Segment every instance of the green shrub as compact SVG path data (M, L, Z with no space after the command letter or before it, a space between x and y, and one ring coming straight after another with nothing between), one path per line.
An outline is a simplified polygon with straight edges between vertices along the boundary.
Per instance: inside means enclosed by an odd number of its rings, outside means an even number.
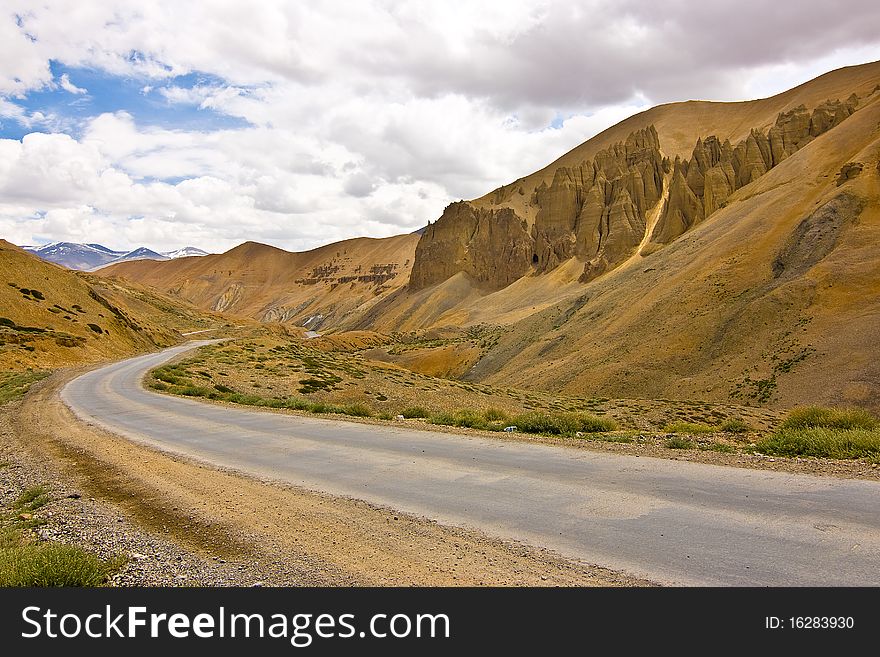
M618 443L628 443L633 442L634 439L632 435L623 434L621 435L615 435L611 434L613 435L604 436L599 439L609 442Z
M186 385L179 390L178 394L185 396L198 397L210 397L213 392L210 388L192 385Z
M258 404L262 398L256 395L237 393L232 393L227 399L231 402L243 405L249 405L254 406Z
M755 447L757 451L770 455L787 456L805 456L842 459L854 459L880 456L880 430L856 429L843 429L819 427L808 428L783 428L773 435L758 442Z
M692 449L696 447L695 443L688 439L676 436L669 439L665 442L665 446L670 449Z
M863 429L870 430L878 428L880 421L867 411L860 409L840 409L816 407L805 407L791 410L780 427L784 429L818 428L841 429Z
M221 384L215 384L214 388L220 392L225 393L233 393L234 391L233 389L225 385Z
M41 485L27 487L18 497L13 504L17 511L33 511L43 506L49 502L48 488Z
M753 428L740 418L728 418L721 426L722 431L730 433L749 433Z
M618 428L617 422L610 418L602 418L586 413L574 413L577 418L580 425L578 430L582 432L595 433L613 431Z
M291 398L286 400L285 405L288 408L295 410L307 411L311 410L312 403L306 400L301 399L297 398Z
M427 421L432 424L450 426L455 426L456 422L455 415L447 412L443 412L432 415Z
M460 427L483 429L487 424L482 414L473 410L467 409L456 411L454 425Z
M426 418L430 415L428 411L424 408L419 406L415 406L411 407L408 407L402 410L400 413L405 418Z
M103 583L114 566L105 562L78 547L56 543L45 543L41 544L24 544L0 548L0 587L94 587Z
M666 432L686 434L702 434L715 432L716 428L705 424L693 423L680 421L667 424L664 428Z
M502 410L495 408L490 408L485 410L483 414L486 420L491 422L495 421L499 421L503 422L508 419L508 415Z
M736 449L734 446L719 442L713 442L706 445L699 445L699 449L706 451L713 451L723 453L732 453L736 451Z
M512 418L511 423L516 426L519 431L552 435L570 435L580 432L591 433L613 431L618 427L613 419L600 418L587 413L576 412L552 414L538 411L533 411Z
M372 409L361 403L353 403L342 407L341 412L346 415L356 417L371 417L373 413Z

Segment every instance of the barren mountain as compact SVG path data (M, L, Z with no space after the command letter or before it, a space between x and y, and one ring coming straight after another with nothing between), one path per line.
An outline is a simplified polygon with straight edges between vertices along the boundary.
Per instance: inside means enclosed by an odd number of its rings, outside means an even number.
M83 244L67 242L55 242L41 246L22 246L21 248L47 261L56 263L71 269L91 271L110 264L132 260L144 259L165 260L186 257L207 255L206 251L193 247L186 247L169 252L159 253L145 247L140 247L130 251L117 251L95 243Z
M223 254L159 262L144 260L108 266L97 272L103 276L119 276L146 284L187 300L203 308L242 315L264 321L292 322L312 329L337 325L348 318L361 316L380 299L407 284L419 235L411 234L383 239L360 238L343 241L301 253L293 253L262 244L247 242Z
M834 71L772 98L736 103L693 101L658 106L615 125L537 172L472 201L454 203L421 234L374 241L384 255L366 257L368 242L353 240L299 255L251 245L193 262L127 263L107 271L156 286L206 307L304 324L389 331L491 324L504 326L504 334L465 376L471 379L587 395L747 401L779 406L815 402L880 407L880 361L876 344L880 315L880 62ZM345 255L360 266L397 263L396 275L377 293L342 265Z
M45 261L7 242L0 240L0 370L20 371L34 368L39 369L114 358L176 343L180 339L180 332L205 327L222 325L223 321L180 300L171 299L136 284L112 281L73 271Z

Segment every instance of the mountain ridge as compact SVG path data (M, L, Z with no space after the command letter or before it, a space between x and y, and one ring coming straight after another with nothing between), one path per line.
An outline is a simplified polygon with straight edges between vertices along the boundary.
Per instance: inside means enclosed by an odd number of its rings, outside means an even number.
M181 263L123 264L110 268L113 275L129 276L207 307L225 298L224 309L265 320L309 321L327 329L362 329L392 332L491 324L502 327L503 337L481 357L464 378L578 394L737 400L760 404L831 402L880 408L877 346L863 337L880 324L878 250L880 83L880 62L833 71L771 98L739 103L684 102L658 106L615 125L539 170L474 200L453 203L399 254L406 264L392 283L370 298L339 295L340 283L308 288L322 277L287 281L267 263L261 276L252 261L249 282L230 292L214 277L212 285L194 285L192 265ZM268 289L261 277L274 280L279 298L247 302L254 288ZM305 306L268 313L285 294ZM233 262L225 253L212 263ZM340 248L327 244L324 254Z
M96 243L80 243L61 241L39 246L21 246L21 248L47 261L64 266L70 269L85 271L92 271L104 266L115 263L144 258L158 260L165 260L186 257L209 255L208 253L195 247L189 246L167 252L157 252L145 247L140 247L127 251L117 251Z

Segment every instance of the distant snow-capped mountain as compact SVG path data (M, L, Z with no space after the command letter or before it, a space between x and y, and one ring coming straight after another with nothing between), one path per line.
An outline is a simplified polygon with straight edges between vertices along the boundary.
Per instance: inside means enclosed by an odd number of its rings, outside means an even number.
M198 248L190 246L188 246L174 251L164 252L161 254L169 259L174 259L184 257L201 256L208 255L208 253Z
M113 263L139 259L166 260L187 257L208 255L208 253L195 247L189 246L169 252L157 252L142 246L131 251L117 251L95 243L84 244L67 242L55 242L41 246L23 246L22 248L45 260L76 270L94 270Z

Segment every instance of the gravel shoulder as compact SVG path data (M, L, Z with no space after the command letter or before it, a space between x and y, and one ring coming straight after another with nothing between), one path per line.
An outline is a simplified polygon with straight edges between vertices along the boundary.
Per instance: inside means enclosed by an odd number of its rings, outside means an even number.
M0 407L0 483L5 504L29 485L47 484L53 501L37 513L47 522L36 530L43 538L76 543L105 557L123 555L129 560L110 584L125 586L162 586L185 585L229 586L278 585L381 586L404 585L431 586L488 585L513 586L650 586L649 582L561 557L549 551L517 543L490 538L476 531L448 526L351 499L336 497L217 469L136 444L78 421L56 395L65 382L82 373L83 369L61 371L33 387L23 400Z

